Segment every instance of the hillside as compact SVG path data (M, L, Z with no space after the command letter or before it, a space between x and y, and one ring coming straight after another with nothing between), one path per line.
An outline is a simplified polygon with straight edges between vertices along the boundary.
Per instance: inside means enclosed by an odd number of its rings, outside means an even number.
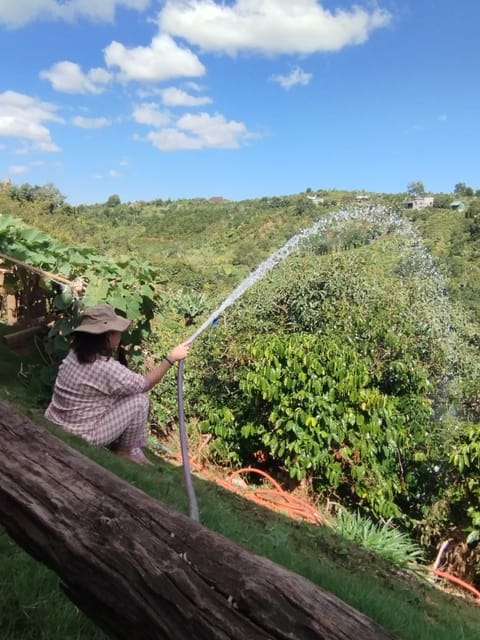
M368 205L360 210L351 193L327 192L322 205L316 205L303 194L241 202L188 201L120 204L50 210L44 202L15 202L2 193L1 209L73 247L85 241L95 253L117 259L123 254L152 265L159 306L151 319L154 332L144 344L153 357L175 338L190 335L250 272L296 233L325 218L325 227L247 290L197 342L185 374L185 401L193 449L211 437L201 452L207 462L231 468L254 465L278 475L319 503L337 502L379 523L391 520L421 545L427 562L433 561L439 544L448 537L454 541L443 559L445 567L478 586L479 485L476 472L480 458L478 350L480 297L477 281L477 238L473 218L449 209L431 208L422 212L394 210L403 196L372 195ZM171 379L159 394L154 393L153 423L169 448L176 445L176 387ZM400 637L442 638L434 622L430 631L402 630ZM48 394L48 387L38 397L37 413ZM337 219L334 213L343 208L348 215ZM385 626L390 614L379 616ZM463 637L472 637L466 624ZM276 537L284 534L272 524Z

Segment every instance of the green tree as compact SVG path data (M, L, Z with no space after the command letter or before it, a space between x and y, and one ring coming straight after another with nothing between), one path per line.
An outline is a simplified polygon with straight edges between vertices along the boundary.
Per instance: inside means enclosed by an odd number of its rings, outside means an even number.
M106 206L110 208L110 207L114 207L119 205L121 204L121 200L119 196L116 194L112 194L108 199L106 203Z
M412 195L421 195L425 194L425 188L423 182L419 181L413 181L407 184L407 192Z
M464 182L460 182L455 185L454 189L454 193L459 196L468 196L470 197L474 195L474 191L473 191L472 187L468 186Z

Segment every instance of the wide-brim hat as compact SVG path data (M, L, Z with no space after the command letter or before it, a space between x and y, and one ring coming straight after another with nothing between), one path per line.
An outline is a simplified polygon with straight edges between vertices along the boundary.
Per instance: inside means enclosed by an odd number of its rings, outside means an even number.
M84 332L94 334L100 334L109 331L117 331L122 332L128 329L131 325L131 321L121 316L116 314L114 308L108 304L98 304L85 309L82 315L80 325L76 327L73 331L78 332Z

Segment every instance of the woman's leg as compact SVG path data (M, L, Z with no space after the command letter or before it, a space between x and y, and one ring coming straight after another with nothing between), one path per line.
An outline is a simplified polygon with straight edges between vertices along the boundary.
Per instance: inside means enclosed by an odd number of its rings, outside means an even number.
M84 438L91 444L105 446L115 443L115 448L119 451L127 452L143 447L147 442L147 423L149 403L148 396L144 393L119 398L111 411L98 422L95 429Z

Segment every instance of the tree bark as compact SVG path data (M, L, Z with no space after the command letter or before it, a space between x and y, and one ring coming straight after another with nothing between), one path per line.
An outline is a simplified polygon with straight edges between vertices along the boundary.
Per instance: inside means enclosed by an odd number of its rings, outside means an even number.
M130 640L288 640L394 640L394 636L364 615L306 579L252 553L141 492L83 456L4 402L0 401L0 522L15 541L37 559L55 571L65 586L68 595L78 607L112 638Z

